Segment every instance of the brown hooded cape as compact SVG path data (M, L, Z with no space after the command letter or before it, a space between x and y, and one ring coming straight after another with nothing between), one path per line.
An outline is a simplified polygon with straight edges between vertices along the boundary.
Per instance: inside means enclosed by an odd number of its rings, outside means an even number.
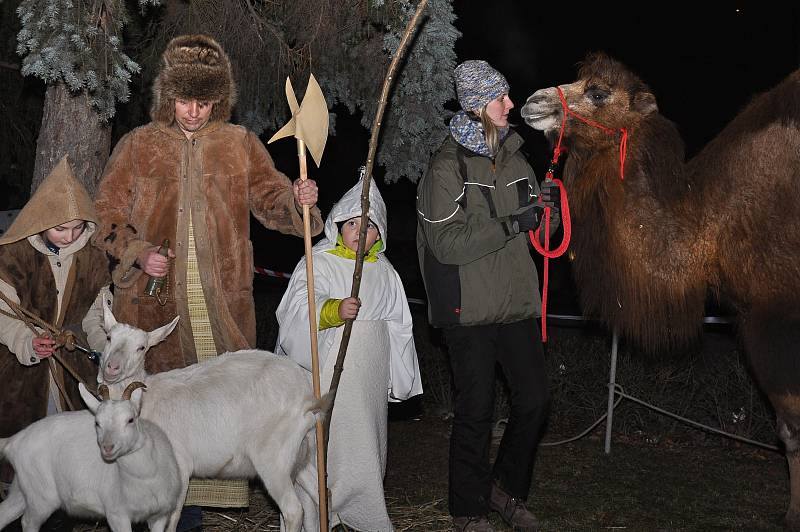
M0 241L0 278L15 289L21 306L54 325L80 331L81 322L103 286L110 283L108 263L103 252L87 244L75 254L62 301L61 315L57 315L57 292L54 277L47 257L35 249L27 238L55 226L77 219L93 222L97 219L89 196L82 184L76 180L65 156L39 187ZM53 366L55 379L67 393L73 406L81 409L83 404L78 393L77 382L57 363L51 365L46 361L30 366L22 366L6 346L0 344L0 374L3 383L0 387L0 437L7 437L46 415L48 396L48 373ZM96 382L97 366L78 351L71 352L61 349L62 356L87 384Z

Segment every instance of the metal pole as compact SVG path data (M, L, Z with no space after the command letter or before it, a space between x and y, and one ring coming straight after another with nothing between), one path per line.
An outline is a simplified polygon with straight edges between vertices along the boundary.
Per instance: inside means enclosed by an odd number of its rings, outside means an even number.
M608 387L608 397L606 422L605 443L604 450L605 454L610 454L611 442L611 435L613 420L614 401L615 395L615 384L617 364L618 340L618 334L616 329L614 329L612 338L611 359Z

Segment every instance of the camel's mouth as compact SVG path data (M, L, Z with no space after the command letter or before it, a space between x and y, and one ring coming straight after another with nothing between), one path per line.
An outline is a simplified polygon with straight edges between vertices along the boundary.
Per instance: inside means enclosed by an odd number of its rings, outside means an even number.
M547 131L553 129L558 129L560 126L560 115L549 106L546 108L538 104L534 104L528 103L522 108L520 113L526 124L535 129L542 131Z
M536 126L538 124L553 116L552 114L544 113L530 112L526 112L525 108L522 109L521 115L525 122L530 126L538 129L542 129Z

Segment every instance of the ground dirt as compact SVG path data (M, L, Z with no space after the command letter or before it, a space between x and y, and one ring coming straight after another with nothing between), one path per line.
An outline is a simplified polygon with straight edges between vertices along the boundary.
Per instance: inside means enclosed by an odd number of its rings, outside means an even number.
M597 426L590 434L568 444L540 447L529 504L540 520L542 531L748 531L780 531L789 496L788 470L782 454L711 434L657 414L626 400L615 409L611 454L604 454L604 423ZM446 354L436 334L427 327L424 309L414 307L415 338L426 393L415 409L391 409L385 494L390 515L397 531L435 532L451 530L447 506L450 385ZM773 413L755 388L734 339L726 332L706 335L697 353L669 362L654 361L625 346L620 347L617 381L625 386L626 391L689 418L770 444L776 444ZM579 328L557 328L554 323L546 349L552 403L550 426L544 442L559 441L577 435L605 412L609 366L609 340L605 333ZM211 532L279 530L278 509L254 480L248 510L204 511L204 531ZM271 349L275 341L274 309L284 288L280 285L259 289L256 299L258 315L269 317L259 322L259 348ZM104 523L71 523L56 515L45 529L49 531L107 532ZM499 385L496 418L502 418L507 405ZM498 530L509 531L495 513L489 517ZM503 427L499 424L495 445Z
M611 454L604 454L603 426L593 433L572 443L541 447L537 462L534 485L529 498L530 506L539 518L542 531L588 531L617 530L643 532L660 531L781 531L783 513L788 503L788 475L785 461L779 453L733 443L694 445L663 440L657 443L621 436L612 438ZM414 419L389 422L389 451L385 490L389 513L398 531L436 532L451 530L447 508L447 461L450 421L437 416L422 415ZM274 531L280 529L277 508L254 481L249 510L204 511L204 531ZM83 522L67 527L55 517L46 527L47 531L105 532L104 524ZM510 531L495 513L489 518L499 531ZM571 435L548 434L545 440L554 441Z
M537 462L534 487L530 495L530 506L539 518L542 531L569 531L618 530L642 532L660 531L782 531L782 517L788 502L788 473L784 458L775 452L734 444L696 446L665 441L654 444L624 437L612 438L611 453L605 455L603 433L601 427L597 432L569 444L542 447ZM447 459L450 422L439 418L422 416L417 420L395 421L389 423L389 454L385 489L389 512L398 531L445 531L451 529L447 508ZM276 530L279 522L274 506L259 489L254 491L248 514L228 512L225 517L207 512L205 530ZM494 514L489 517L498 530L512 530L503 524L498 515ZM551 434L546 440L561 439Z

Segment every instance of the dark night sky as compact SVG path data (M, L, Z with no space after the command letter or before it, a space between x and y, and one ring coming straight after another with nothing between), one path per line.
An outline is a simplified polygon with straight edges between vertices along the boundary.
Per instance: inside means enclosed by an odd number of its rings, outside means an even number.
M717 133L753 95L773 86L800 65L800 7L796 1L793 7L769 8L779 2L724 2L728 7L677 2L612 2L592 3L573 11L567 3L496 0L492 2L456 1L456 11L461 16L457 24L464 35L456 46L460 58L485 58L508 77L511 87L511 96L519 106L538 88L569 82L575 79L577 63L590 51L605 51L631 68L653 89L662 113L678 124L686 141L688 155L693 154Z
M767 2L733 2L727 7L700 6L700 1L683 8L675 3L607 2L576 6L563 2L544 2L528 0L455 0L456 25L463 35L455 44L459 60L485 59L506 75L511 87L511 96L517 106L511 117L526 140L533 166L540 178L551 154L541 134L524 125L517 112L528 96L539 88L570 82L576 78L576 65L589 51L605 51L631 68L653 89L662 113L678 125L687 146L687 155L692 155L717 133L752 96L771 87L800 65L800 5L770 9ZM390 220L390 240L387 254L402 275L410 296L424 297L416 266L416 251L413 244L415 185L405 180L394 185L379 184L388 205ZM343 176L352 184L359 161L354 161L353 146L358 144L365 158L369 132L363 131L345 141L330 137L323 166L337 169L337 178ZM290 271L302 251L302 244L288 237L279 239L284 252L278 258L270 245L257 257L257 265ZM324 215L341 193L323 182L320 203ZM557 275L551 282L558 289ZM254 228L257 239L262 230Z

